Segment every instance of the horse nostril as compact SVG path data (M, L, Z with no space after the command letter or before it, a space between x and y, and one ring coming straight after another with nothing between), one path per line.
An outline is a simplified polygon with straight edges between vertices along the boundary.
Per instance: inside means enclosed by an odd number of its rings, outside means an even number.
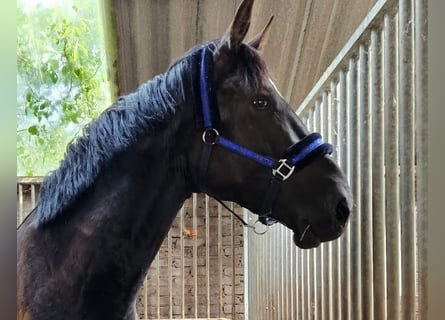
M342 223L346 223L347 220L350 214L350 212L346 199L342 199L337 206L336 211L336 218Z

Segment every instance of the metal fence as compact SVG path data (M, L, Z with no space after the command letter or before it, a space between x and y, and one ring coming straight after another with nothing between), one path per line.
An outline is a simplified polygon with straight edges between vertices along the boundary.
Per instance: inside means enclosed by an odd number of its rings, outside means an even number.
M176 217L170 230L149 270L143 285L140 290L137 302L137 309L140 319L244 319L244 287L243 230L239 222L217 202L201 194L196 194L191 198L187 200ZM28 178L18 178L17 189L17 224L21 223L26 216L35 206L39 192L42 178ZM231 203L232 209L242 214L242 208Z
M246 259L247 311L249 319L354 319L426 319L426 166L427 142L426 68L427 0L380 0L376 4L337 57L329 67L297 111L311 130L318 131L336 146L335 159L347 175L353 190L355 204L351 219L344 235L336 241L323 244L318 249L300 250L293 245L291 232L282 226L274 226L266 235L258 236L248 230L246 237L247 254Z

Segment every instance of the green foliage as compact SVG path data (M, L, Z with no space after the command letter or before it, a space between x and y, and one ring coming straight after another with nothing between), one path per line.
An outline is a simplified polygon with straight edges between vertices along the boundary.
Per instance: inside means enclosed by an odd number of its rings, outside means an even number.
M67 10L57 6L49 7L38 6L26 11L19 3L18 7L17 80L18 84L17 97L17 153L18 175L44 175L57 167L64 154L67 144L75 135L79 134L83 126L98 116L103 107L109 104L109 89L106 80L105 56L98 25L96 3L89 1L75 1L79 6L73 6Z

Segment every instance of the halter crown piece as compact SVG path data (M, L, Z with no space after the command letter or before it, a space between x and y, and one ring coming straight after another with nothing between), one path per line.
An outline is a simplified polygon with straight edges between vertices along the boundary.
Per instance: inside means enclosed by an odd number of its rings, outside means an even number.
M211 51L206 47L200 50L200 55L198 63L199 70L199 86L194 87L195 98L200 97L200 99L195 99L197 107L197 113L201 116L198 122L202 124L201 129L203 130L202 137L204 145L200 163L200 169L198 176L201 183L205 184L206 175L213 148L218 146L258 163L263 166L271 169L271 176L262 205L258 213L260 222L266 225L270 225L278 222L270 216L273 205L277 197L283 182L317 158L333 152L332 144L324 143L319 133L312 133L306 136L288 149L287 157L278 160L259 154L254 151L244 147L220 135L217 128L217 122L219 122L217 102L213 86L213 59Z

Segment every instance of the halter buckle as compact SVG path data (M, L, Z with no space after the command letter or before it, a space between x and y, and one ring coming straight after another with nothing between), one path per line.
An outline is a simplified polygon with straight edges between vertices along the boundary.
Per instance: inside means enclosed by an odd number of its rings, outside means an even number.
M281 159L277 161L279 162L279 164L277 168L272 170L272 174L275 176L277 176L278 175L282 180L283 181L287 180L292 174L295 168L293 165L288 164L287 159Z

